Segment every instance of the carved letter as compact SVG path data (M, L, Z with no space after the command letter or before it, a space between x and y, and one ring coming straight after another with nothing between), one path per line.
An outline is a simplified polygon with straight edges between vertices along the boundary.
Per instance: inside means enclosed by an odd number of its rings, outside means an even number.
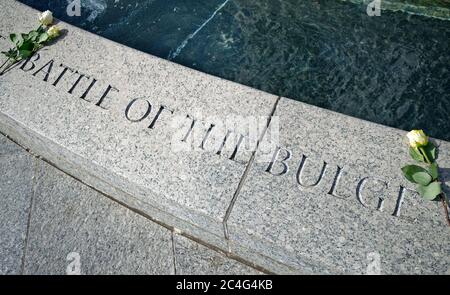
M357 198L361 204L365 207L369 207L365 202L362 193L367 182L371 177L363 177L365 178L361 179L357 186L356 192L357 196ZM384 198L380 196L378 196L378 201L377 210L381 211L383 210ZM374 178L373 177L374 181L375 181L382 184L384 188L388 188L388 183L385 181L380 179Z
M163 111L163 110L167 109L172 115L174 111L169 109L162 105L161 105L159 109L151 123L148 128L153 129L155 124L156 124L156 122L159 118L161 114Z
M185 136L182 140L182 142L186 142L186 141L189 137L192 132L193 129L195 125L196 121L194 118L190 117L190 115L187 115L186 118L188 118L192 120L191 125L188 131Z
M224 148L228 138L231 133L233 133L232 131L228 130L226 136L225 134L224 140L223 140L221 145L219 149L216 154L219 155L221 155L223 148Z
M125 115L128 120L132 122L139 122L143 120L150 114L152 107L149 101L145 99L139 98L135 98L128 104L125 111ZM131 119L129 116L129 112L133 104L139 100L144 100L147 104L147 109L144 115L137 119Z
M205 136L202 141L200 145L200 148L204 150L204 148L205 150L204 145L212 130L215 126L215 124L211 124L206 133Z
M94 85L96 84L97 80L94 78L93 78L90 84L87 88L85 92L80 96L80 98L86 100L87 102L86 98L88 94Z
M343 196L340 196L336 194L335 193L336 187L338 186L341 176L342 172L342 168L338 166L337 167L337 171L334 179L333 182L332 186L328 194L339 198L344 199L347 197Z
M235 159L239 151L239 149L245 137L244 135L234 132L230 130L227 130L227 132L217 152L216 153L217 155L221 155L223 151L223 150L229 141L230 135L234 133L235 134L239 137L238 138L236 144L234 145L234 149L230 157L228 158L231 160L236 161ZM234 144L234 141L231 143Z
M26 72L27 72L34 69L35 68L35 64L32 60L31 62L31 58L35 57L34 61L36 61L40 59L40 56L37 52L36 54L32 56L25 61L20 68L21 69ZM24 68L30 63L31 65L31 67L27 69Z
M291 152L288 150L283 148L283 149L286 153L286 155L284 159L280 161L279 161L283 166L283 170L279 173L272 173L272 169L274 165L278 158L280 152L282 148L281 147L277 147L273 155L271 162L270 162L268 167L265 171L271 174L276 176L280 176L287 173L289 169L289 167L286 162L287 161L291 158Z
M296 176L297 182L300 186L305 187L313 187L318 185L322 179L324 174L326 170L327 164L326 162L323 162L323 165L321 171L317 180L315 183L307 185L302 183L301 178L304 166L307 159L308 158L304 155L303 154Z
M54 83L51 85L56 86L65 74L66 74L67 70L71 70L69 71L74 72L74 70L68 67L63 64L60 64L60 67L63 67L63 70L58 77L54 82Z
M34 73L33 72L33 76L35 76L41 71L42 71L46 74L43 80L43 81L47 82L51 71L53 66L54 60L51 60L42 67ZM48 67L48 71L43 70L47 67Z
M404 186L400 186L400 188L397 200L395 209L392 215L392 216L399 217L400 215L401 208L403 204L405 191L414 192L414 191L408 189L403 187Z
M104 100L108 95L111 90L118 92L120 91L116 88L110 85L109 84L106 90L103 95L102 95L100 99L96 104L96 106L98 106L104 109L107 109L103 107L100 105L102 104Z
M74 90L77 86L81 80L82 78L86 78L89 79L89 77L87 77L83 74L82 74L77 71L74 71L76 72L74 73L79 75L77 79L73 85L68 92L68 93L72 94Z
M239 138L235 148L232 155L231 155L229 159L232 160L234 160L238 152L238 150L244 138L245 137L241 134L239 134Z

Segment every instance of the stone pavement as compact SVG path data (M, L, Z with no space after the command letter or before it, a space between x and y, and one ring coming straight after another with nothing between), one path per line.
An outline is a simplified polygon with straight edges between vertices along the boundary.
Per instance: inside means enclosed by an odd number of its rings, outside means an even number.
M0 274L76 274L78 270L82 274L262 274L261 272L178 234L136 213L64 173L40 159L33 156L1 134L0 137Z

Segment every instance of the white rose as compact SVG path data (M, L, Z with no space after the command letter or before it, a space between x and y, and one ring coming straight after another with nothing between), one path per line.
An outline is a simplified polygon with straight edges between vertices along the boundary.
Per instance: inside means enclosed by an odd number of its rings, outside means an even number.
M60 33L60 29L56 26L53 26L49 28L47 32L48 35L51 39L54 38L58 37Z
M427 145L428 143L428 138L423 131L424 130L413 130L408 133L407 134L408 139L411 147L416 148Z
M47 26L53 23L53 16L51 11L47 10L41 14L39 18L39 22L44 25Z

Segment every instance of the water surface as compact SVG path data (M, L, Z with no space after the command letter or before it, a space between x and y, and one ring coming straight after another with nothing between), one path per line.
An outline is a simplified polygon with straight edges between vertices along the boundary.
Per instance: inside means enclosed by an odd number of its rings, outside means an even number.
M170 0L84 0L81 17L68 17L66 11L67 1L46 0L48 1L22 0L22 2L41 10L51 9L58 18L115 41L195 69L273 93L367 120L407 130L415 128L423 129L434 137L450 140L450 21L397 12L383 11L379 17L368 17L365 6L337 0Z

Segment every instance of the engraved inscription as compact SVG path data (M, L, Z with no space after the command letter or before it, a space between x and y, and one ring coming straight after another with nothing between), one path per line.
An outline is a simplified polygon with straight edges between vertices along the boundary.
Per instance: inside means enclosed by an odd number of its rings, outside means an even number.
M280 147L277 147L269 164L266 170L265 171L273 175L279 176L282 175L286 174L289 170L289 166L288 166L287 162L291 157L292 153L288 150ZM273 169L275 164L279 164L281 167L278 172L274 172ZM284 155L283 157L282 155L280 160L280 155L283 151Z
M95 86L99 86L96 79L87 74L83 73L76 69L59 62L59 66L55 66L55 62L52 58L46 62L42 63L41 56L38 52L35 55L21 62L20 69L25 72L31 72L32 76L42 79L42 81L47 82L58 88L69 86L66 90L69 94L73 94L80 93L80 98L88 102L92 102L100 108L106 110L108 104L119 91L116 87L108 84L103 88L97 87L96 92L101 94L97 98L92 95L92 90ZM61 83L65 81L65 86Z
M301 186L304 187L313 187L318 185L322 179L326 170L327 166L327 163L323 161L323 164L318 177L316 181L312 183L308 184L304 183L302 180L302 176L305 165L308 159L308 157L304 155L302 155L302 159L301 159L299 167L296 174L297 183Z
M292 161L295 152L281 146L273 145L274 150L271 154L271 159L263 171L275 177L282 177L290 173L290 166L296 167L294 180L299 190L309 190L324 189L323 193L329 197L347 200L353 197L362 207L382 212L386 211L385 204L387 200L395 203L394 210L388 209L388 213L399 218L406 194L415 192L399 185L397 196L389 196L389 189L391 185L388 181L367 175L354 179L355 176L342 165L332 165L320 159L315 159L302 153L297 166ZM182 114L169 106L153 104L150 97L142 97L138 98L131 98L123 111L124 119L131 124L143 122L149 131L162 127L163 121L170 119L177 122L184 122L183 126L176 128L174 136L178 136L178 142L193 146L198 150L212 153L244 165L248 163L249 157L244 161L238 161L238 155L243 149L245 143L251 142L250 137L215 122L210 122L189 114ZM74 67L62 63L58 63L53 59L43 61L38 53L28 59L20 62L17 68L24 72L29 73L34 77L94 105L103 110L108 110L115 97L120 94L120 90L111 84L101 82L87 73L83 73ZM349 193L349 182L353 183L356 189Z
M106 83L99 83L99 80L86 73L84 73L72 66L62 63L58 63L53 59L44 61L39 53L19 63L21 71L31 73L33 77L40 79L59 89L67 91L67 93L77 96L83 100L91 103L104 110L109 110L108 106L113 103L114 97L120 93L120 90L114 86ZM235 130L224 127L227 124L222 124L218 125L195 117L187 113L184 118L186 119L188 127L185 134L178 140L187 144L190 140L194 143L198 138L202 139L194 145L198 150L214 153L216 155L225 157L238 163L244 165L248 163L250 155L244 160L238 159L245 143L247 144L246 148L253 149L252 152L256 147L256 141L248 136L241 134ZM124 112L125 119L129 122L136 123L144 121L148 121L147 128L151 130L159 127L161 121L168 119L176 120L175 114L175 110L169 106L163 105L153 105L150 98L132 98L125 107ZM249 146L252 141L254 143L253 147Z
M389 195L390 183L383 179L371 176L362 176L353 173L343 166L337 165L333 166L326 162L319 159L313 161L308 155L301 154L297 170L294 171L296 184L300 190L304 189L322 191L330 197L345 200L356 200L359 204L365 208L381 212L385 212L385 204L388 199L393 204L392 208L387 213L395 217L399 217L406 193L417 193L399 185L398 188L392 187L398 192L398 196ZM290 167L294 153L290 150L280 146L276 146L273 151L272 158L265 167L264 171L276 177L283 177L290 173Z

